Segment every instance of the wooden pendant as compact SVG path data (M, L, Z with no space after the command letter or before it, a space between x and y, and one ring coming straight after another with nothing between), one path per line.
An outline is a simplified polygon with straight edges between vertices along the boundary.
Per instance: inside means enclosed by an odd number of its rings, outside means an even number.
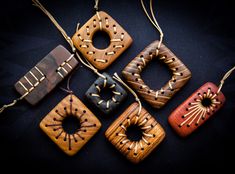
M225 98L222 92L220 92L217 95L218 87L212 83L208 82L202 86L196 91L185 101L178 107L172 112L168 119L169 123L179 136L184 137L188 136L204 123L211 117L221 108L225 101Z
M30 104L34 105L36 104L43 98L53 89L57 86L57 84L63 80L73 69L77 66L78 62L75 58L67 49L60 45L54 49L35 66L27 73L15 84L15 88L22 96L26 96L25 98Z
M87 99L101 110L103 113L108 114L110 113L118 107L122 101L126 98L127 94L125 90L117 83L106 73L101 74L106 77L105 79L101 77L98 78L91 86L87 91L85 95L86 95ZM102 91L103 90L112 90L113 96L110 96L110 99L106 100L102 99L100 95L100 94Z
M75 154L93 137L100 128L102 123L98 120L95 116L76 96L72 95L68 95L49 113L46 116L40 123L40 127L50 138L53 142L57 144L60 149L61 149L67 154L71 156ZM63 121L68 117L74 117L78 119L80 123L80 128L76 132L72 134L65 131L62 125Z
M115 121L112 124L105 133L107 139L124 155L133 163L137 163L141 161L151 153L154 149L157 146L161 143L165 136L165 133L163 129L159 123L158 123L143 107L139 116L137 115L139 106L138 103L135 102L127 108L121 116ZM142 131L142 138L138 141L133 141L129 140L126 134L127 128L132 125L136 125L139 126Z
M117 57L121 55L131 44L132 43L132 39L128 33L110 16L106 13L102 11L96 13L91 19L76 32L72 38L73 42L75 46L89 62L97 68L97 69L102 70L106 68L117 59ZM103 31L107 33L109 35L110 39L110 44L107 48L103 49L101 49L95 48L93 44L92 45L92 41L94 34L99 31Z
M131 87L146 101L154 108L159 108L163 107L174 94L182 88L191 77L191 73L187 67L163 44L162 43L159 51L157 48L160 41L154 41L126 66L122 73ZM161 89L157 90L150 89L150 87L146 85L140 75L142 71L152 59L156 59L156 58L160 60L169 67L172 72L172 77Z

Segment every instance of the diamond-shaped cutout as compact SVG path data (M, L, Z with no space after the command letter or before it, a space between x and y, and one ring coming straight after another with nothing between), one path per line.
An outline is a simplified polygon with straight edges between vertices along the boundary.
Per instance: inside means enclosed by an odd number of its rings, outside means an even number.
M208 82L202 86L196 91L186 100L178 107L172 112L168 119L169 123L179 136L184 137L188 136L192 133L202 125L220 109L223 105L225 101L225 98L222 92L217 93L218 89L218 87L212 83Z
M132 41L132 39L128 33L110 16L106 13L102 11L96 13L92 18L87 21L85 25L84 25L76 32L72 38L73 42L75 46L90 63L94 65L97 69L102 70L106 68L131 45ZM92 45L92 41L94 34L98 31L103 31L107 33L109 35L110 39L110 45L106 48L105 49L101 49L95 48L93 44Z
M101 125L100 121L96 117L75 95L69 95L63 99L56 107L52 109L40 123L40 127L50 138L54 142L68 155L73 155L77 153L96 133L100 129ZM79 120L80 124L80 128L73 134L67 133L64 129L62 125L63 122L66 117L75 117Z
M191 77L191 73L189 69L167 48L163 43L158 51L158 47L159 41L155 41L147 47L135 58L128 64L122 72L123 76L124 76L131 87L135 89L142 98L155 108L160 108L165 105L172 96L183 87L186 83ZM160 59L163 63L167 65L172 72L172 77L161 89L157 90L150 89L150 87L146 85L140 75L142 71L152 59L156 59L154 58Z
M107 114L111 112L118 107L121 102L126 98L127 94L125 90L116 82L106 73L101 74L104 75L106 78L99 77L91 86L85 94L89 101L99 108L102 112ZM109 97L111 98L107 100L102 99L100 95L100 94L102 91L103 90L111 90L113 94L114 95Z
M142 109L140 114L138 117L137 115L139 107L138 103L135 102L126 109L117 120L112 123L112 124L108 129L105 134L107 139L124 155L133 163L137 163L141 161L151 153L154 149L157 146L161 143L165 136L165 133L163 129L159 123L143 108ZM139 126L142 131L142 137L140 140L136 141L132 141L127 137L126 132L131 125L135 125Z

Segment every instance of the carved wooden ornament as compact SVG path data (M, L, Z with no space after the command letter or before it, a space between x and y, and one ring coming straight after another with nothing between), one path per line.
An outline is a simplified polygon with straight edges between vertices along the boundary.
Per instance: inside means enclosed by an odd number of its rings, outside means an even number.
M60 45L54 49L46 56L35 66L18 81L15 85L15 89L23 96L25 96L25 98L29 103L33 105L37 104L40 100L46 96L50 91L56 87L58 83L62 81L73 69L77 66L78 62L75 58L73 54L70 53L67 49Z
M95 116L76 96L72 95L68 95L49 113L46 116L40 123L40 127L50 138L54 142L67 154L71 156L75 154L93 137L100 128L102 123L98 120ZM63 120L67 117L76 117L80 122L80 127L75 133L71 134L68 133L63 129L62 124Z
M216 112L221 108L225 101L225 98L222 92L219 92L217 95L218 88L217 86L210 82L208 82L202 86L196 91L186 100L178 107L172 112L168 119L169 123L179 136L184 137L185 137L189 135L208 120Z
M127 159L134 163L137 163L141 161L151 153L154 149L157 146L161 143L165 136L165 133L163 129L159 123L158 123L143 107L139 116L137 116L139 105L135 102L126 109L117 120L112 123L112 124L105 133L106 137L122 154L126 156ZM136 125L139 126L142 131L142 138L138 141L133 141L129 140L126 134L127 128L132 125Z
M135 58L128 64L122 72L123 75L131 87L146 101L155 108L160 108L165 105L172 96L183 87L186 83L191 77L191 73L187 67L163 44L162 43L159 51L157 48L160 41L155 41L146 48ZM172 77L161 89L157 90L150 89L145 83L141 77L141 73L142 71L152 59L156 59L156 58L162 61L167 65L172 72Z
M132 39L128 33L110 16L106 13L102 11L96 13L91 19L76 32L72 38L72 40L75 46L89 62L97 68L97 69L102 70L106 68L112 63L116 60L117 57L121 55L131 44L132 43ZM92 41L94 34L98 31L103 31L107 33L109 35L110 39L110 44L107 48L103 49L101 49L95 48L93 44L92 45Z
M87 91L86 94L85 94L89 101L99 108L103 113L108 114L110 113L114 110L119 106L121 102L123 102L127 95L126 91L117 83L106 73L101 74L106 77L105 78L105 79L101 77L98 78L91 86ZM111 90L113 94L114 95L109 97L111 98L107 100L101 99L103 98L99 95L102 91L103 90Z

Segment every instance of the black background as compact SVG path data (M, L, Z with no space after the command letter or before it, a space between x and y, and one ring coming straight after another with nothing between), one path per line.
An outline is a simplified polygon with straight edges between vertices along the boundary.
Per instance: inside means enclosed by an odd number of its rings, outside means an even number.
M57 172L62 173L66 172L109 173L146 173L151 171L155 173L184 172L188 173L206 170L212 171L233 170L232 161L235 154L234 146L235 134L234 124L235 100L235 74L226 81L222 90L227 100L224 106L218 113L196 132L186 139L179 138L172 130L167 122L168 115L193 92L207 81L218 84L225 72L235 65L234 7L231 1L186 1L154 0L154 7L159 22L165 35L164 42L188 67L192 73L192 77L189 83L180 91L174 97L165 107L159 110L153 108L143 101L144 106L158 121L164 128L166 132L166 139L142 163L135 165L126 160L104 137L104 132L108 127L134 100L131 93L125 102L113 113L105 116L84 99L84 93L97 77L89 70L84 67L78 69L73 77L71 86L75 93L95 114L102 121L102 128L74 157L67 157L39 128L39 123L54 106L68 94L57 88L52 92L35 107L30 106L26 101L22 101L13 108L6 110L0 117L0 163L1 169L37 172ZM12 1L2 1L0 9L0 57L0 104L8 103L19 96L12 86L20 78L50 51L59 44L69 47L58 31L40 10L32 6L30 0ZM153 41L159 38L159 34L147 19L142 10L139 0L101 0L100 9L105 11L121 24L132 37L134 41L131 47L120 56L106 71L110 74L116 72L120 74L122 69L142 50ZM41 1L46 7L53 14L69 35L73 36L77 22L84 24L94 13L93 9L94 0L63 0L57 1L53 0ZM156 61L150 64L142 75L147 84L156 89L161 87L171 76L165 66ZM66 85L65 80L60 86Z

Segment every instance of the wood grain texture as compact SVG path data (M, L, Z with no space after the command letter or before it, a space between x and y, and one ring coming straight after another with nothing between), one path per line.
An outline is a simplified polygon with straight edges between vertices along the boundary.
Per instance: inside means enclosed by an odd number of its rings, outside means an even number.
M22 95L23 95L27 94L25 98L30 104L34 105L36 104L56 87L58 83L62 81L73 69L77 66L78 62L73 56L67 49L60 45L54 49L38 63L15 84L15 89Z
M106 13L102 11L100 11L90 19L76 32L72 38L73 42L75 46L90 63L100 70L104 70L106 68L116 60L131 44L132 43L132 39L128 33L110 16ZM95 48L93 44L92 45L92 41L94 34L99 31L103 31L107 33L109 35L110 39L110 44L107 48L103 49L101 49Z
M138 94L154 108L160 108L164 106L186 83L191 77L191 73L187 67L162 43L158 54L156 54L159 41L155 41L147 47L136 57L125 67L122 73L128 83ZM172 72L172 77L161 89L157 90L150 89L150 86L146 85L144 81L141 77L141 71L154 59L158 59L162 61L167 65Z
M95 116L75 95L69 95L63 99L55 108L53 108L51 112L47 114L45 118L40 122L40 127L60 149L64 151L67 154L71 156L75 154L94 136L100 128L102 123L98 120ZM65 131L62 126L63 121L67 116L76 117L80 122L80 127L74 134L70 134Z
M219 110L223 105L225 101L225 97L221 91L218 95L217 93L218 87L212 83L208 82L202 86L196 91L186 100L178 107L172 112L168 119L169 123L179 136L184 137L188 136L203 124Z
M124 155L125 155L127 159L134 163L138 163L148 156L154 149L157 146L161 143L165 136L165 133L163 129L159 123L143 108L142 109L140 115L141 116L137 116L139 105L135 102L126 109L112 124L107 130L105 133L106 138ZM135 125L139 126L142 131L142 137L143 138L138 141L130 141L126 135L126 131L130 125Z

